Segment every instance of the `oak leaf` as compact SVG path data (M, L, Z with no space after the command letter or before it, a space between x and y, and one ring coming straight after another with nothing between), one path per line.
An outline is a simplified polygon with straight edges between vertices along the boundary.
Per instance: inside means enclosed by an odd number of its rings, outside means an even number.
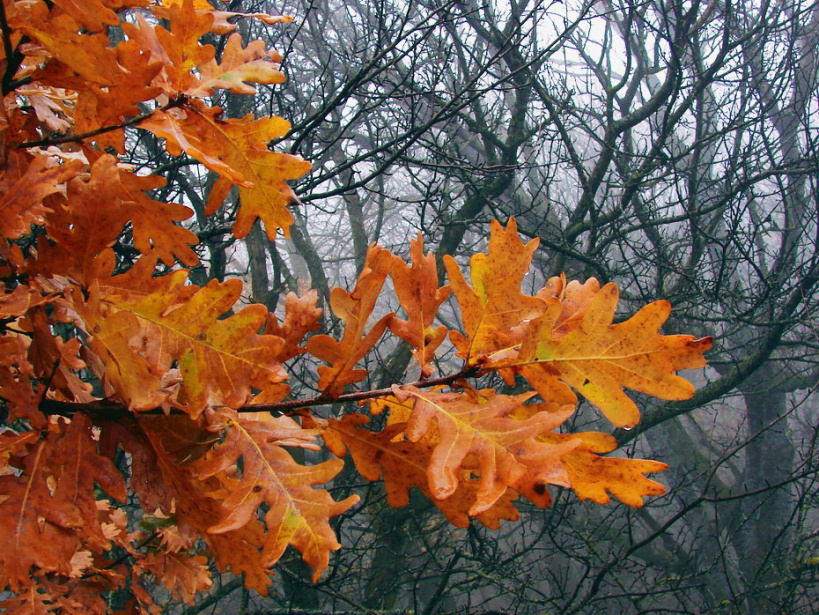
M400 257L394 256L391 272L395 287L395 291L401 305L407 313L408 321L395 317L388 322L391 332L410 344L413 348L412 353L421 368L422 377L429 377L433 372L432 361L435 351L446 337L447 329L444 325L432 327L441 304L450 296L450 288L446 286L439 288L435 256L431 253L423 254L423 241L420 233L417 238L411 242L411 252L412 266L407 265Z
M330 305L333 313L345 323L344 334L340 342L328 335L318 335L309 339L306 348L310 354L332 365L319 367L319 388L331 397L338 397L347 385L357 382L366 377L367 370L355 368L356 364L368 353L384 332L393 314L387 314L377 321L366 331L369 318L375 306L380 292L392 265L392 256L388 251L374 245L369 247L364 267L351 293L337 287L331 290Z
M207 590L212 584L211 576L207 565L208 559L201 555L189 555L185 553L159 551L146 554L136 565L151 574L169 590L174 596L191 605L195 604L195 597L197 593Z
M126 499L125 482L110 460L97 453L89 419L81 415L65 426L53 424L46 438L32 444L27 455L21 455L20 475L0 475L0 529L6 543L0 553L0 578L5 578L13 591L29 585L32 569L45 573L71 574L71 559L79 548L82 540L89 541L95 548L102 549L107 543L97 519L94 491L95 483L122 502Z
M574 411L573 406L566 406L556 412L538 411L522 421L508 417L535 394L530 392L515 396L497 395L493 392L443 393L425 391L406 385L401 387L393 386L393 392L399 400L415 397L414 407L406 428L407 438L412 442L420 441L435 422L439 435L439 441L433 450L427 472L431 492L436 499L445 499L455 493L461 478L461 467L469 454L477 459L477 468L473 471L480 477L480 489L469 513L474 516L490 508L511 487L537 504L547 505L545 485L554 482L553 475L562 473L561 457L581 444L579 440L553 445L537 440L537 436L552 430L565 421Z
M306 334L319 328L321 324L319 320L322 314L322 309L317 307L319 298L317 291L311 290L300 297L290 291L285 297L285 318L280 325L274 312L270 314L265 328L265 333L277 336L284 340L284 346L279 356L281 361L285 361L308 351L301 345Z
M10 25L43 45L52 54L51 62L64 65L91 84L110 86L121 80L127 80L127 75L117 61L116 52L109 45L109 38L102 32L82 32L83 28L70 14L51 12L46 3L34 3L27 15L20 14L16 19L10 19Z
M471 365L482 362L488 354L516 344L515 327L541 314L545 306L541 299L525 295L521 292L521 286L538 243L535 239L524 245L518 237L516 221L511 217L505 231L497 221L492 221L488 252L473 255L470 261L472 287L467 283L455 259L448 255L444 256L444 263L454 292L461 308L465 335L453 330L450 336L461 357L466 358Z
M260 506L265 502L268 507L265 517L267 532L261 561L264 567L272 566L290 544L300 551L305 562L313 568L315 582L329 562L329 553L341 547L329 523L330 518L344 512L358 501L358 496L353 495L339 502L334 501L326 490L312 488L330 481L341 469L344 463L339 460L330 460L314 466L303 466L295 462L283 446L315 447L315 433L304 429L288 417L274 417L261 413L232 418L228 415L224 421L226 431L224 440L192 467L199 477L209 477L241 465L240 483L223 501L223 518L208 529L211 534L222 534L239 529L254 519Z
M529 323L525 330L518 357L488 363L491 368L513 367L526 377L544 399L565 398L572 395L569 385L598 408L616 427L631 428L639 422L639 409L623 391L624 387L669 400L688 399L695 390L690 382L674 373L680 370L705 366L703 353L711 347L712 338L697 339L688 335L661 335L658 331L668 318L671 308L667 301L658 301L644 307L631 318L620 324L612 325L619 296L617 286L609 282L589 300L580 318L560 322L563 308L558 298L548 299L546 312Z
M570 487L581 500L591 500L599 504L606 504L610 502L609 492L624 504L638 508L643 506L643 497L663 495L665 488L661 483L645 478L645 474L660 472L668 468L667 464L651 460L632 459L615 457L604 457L599 454L614 451L617 447L617 441L610 435L596 432L582 432L574 434L564 434L552 433L541 436L543 440L557 444L566 440L579 438L582 442L576 449L566 454L561 460L566 472L568 482L561 486Z
M252 396L252 388L261 389L283 382L288 377L277 357L285 342L277 336L257 334L269 315L265 307L257 304L248 306L227 318L219 319L234 306L242 292L242 284L237 278L221 283L214 280L205 287L184 286L186 272L178 271L167 276L151 277L152 267L141 265L136 273L127 273L110 279L107 286L99 286L100 298L96 301L93 289L89 301L83 304L82 313L92 335L98 336L108 349L107 354L118 359L114 366L119 378L129 380L118 392L127 399L140 385L135 376L144 375L148 380L142 385L148 392L157 390L157 376L167 372L176 361L182 376L182 386L178 398L194 420L210 404L224 404L236 408L245 404ZM143 406L131 397L130 406L136 410ZM115 325L106 326L105 319L114 319ZM110 372L108 381L115 382Z
M411 487L417 487L456 527L468 527L470 512L479 497L480 481L469 476L477 468L469 467L463 468L457 489L449 496L444 499L435 498L429 486L428 470L435 445L427 442L413 442L397 437L404 432L405 424L397 422L378 434L359 427L370 420L360 414L347 414L341 420L331 419L324 421L315 419L330 450L339 457L344 456L345 448L349 450L360 474L369 481L377 481L383 477L388 503L396 509L409 503ZM520 516L512 502L517 495L510 489L487 509L475 515L476 519L490 529L499 529L502 520L516 521Z
M257 219L261 219L271 240L275 239L277 230L282 229L286 236L293 219L287 208L290 204L298 202L292 189L286 184L286 180L297 179L310 170L311 165L298 156L269 151L268 143L287 134L291 124L279 117L271 117L252 120L250 116L240 119L219 120L220 108L197 108L189 104L183 109L173 109L167 112L159 111L139 126L165 139L168 152L174 156L184 151L221 176L212 189L205 213L210 216L219 208L233 185L239 185L239 196L241 203L233 230L237 238L245 237Z
M66 181L78 174L82 165L78 162L72 162L62 165L48 155L29 156L19 152L12 152L9 156L5 168L0 176L0 237L7 239L17 239L31 232L31 224L41 225L45 223L46 216L51 210L43 201L47 196L64 190Z

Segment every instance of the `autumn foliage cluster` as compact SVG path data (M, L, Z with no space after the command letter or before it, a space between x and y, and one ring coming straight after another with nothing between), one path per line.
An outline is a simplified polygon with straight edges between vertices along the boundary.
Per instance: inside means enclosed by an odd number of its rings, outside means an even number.
M493 224L487 252L472 256L469 281L454 258L444 258L450 286L439 287L435 260L418 239L412 243L410 263L374 245L353 289L333 289L329 308L344 325L341 338L315 333L323 324L316 292L287 296L281 319L261 305L240 305L241 280L195 285L187 277L197 261L197 236L182 224L192 213L184 204L158 202L150 196L165 180L121 163L129 131L147 131L160 138L171 155L186 155L217 175L205 214L217 212L235 186L240 204L232 233L241 239L259 219L271 239L288 230L293 193L285 182L307 173L310 163L267 147L290 128L281 117L222 119L211 98L218 89L252 96L255 85L282 82L277 53L232 31L238 18L280 22L282 17L214 10L206 0L2 0L0 62L4 98L0 110L0 412L0 587L6 612L106 612L105 591L121 590L123 610L157 610L146 588L158 581L184 602L210 586L212 568L244 576L245 586L266 595L273 567L289 545L297 549L318 577L339 545L330 520L356 504L357 495L336 502L327 490L348 454L361 477L384 481L390 505L406 505L412 486L421 491L458 527L473 517L490 528L517 517L516 498L549 506L548 484L572 489L581 498L607 503L611 494L632 507L664 489L644 475L664 469L660 462L604 457L617 445L603 433L565 433L560 426L574 413L579 393L618 427L635 426L640 414L623 387L667 399L684 399L694 391L675 371L702 366L711 340L658 333L671 309L663 300L649 305L621 324L612 324L619 297L616 286L554 278L532 297L520 290L537 242L521 243L514 224ZM380 391L354 391L368 373L356 366L387 332L411 346L422 379ZM319 360L315 398L291 399L286 363L304 352ZM448 339L463 364L449 374L436 373L436 351ZM478 387L479 378L493 372L528 392L510 395ZM453 294L462 329L436 325L436 313ZM311 410L317 405L359 399L359 407L337 419ZM111 247L125 236L142 256L126 269ZM302 466L287 450L297 448L329 451L323 463ZM385 288L393 288L400 313L373 316ZM203 36L229 35L219 57Z

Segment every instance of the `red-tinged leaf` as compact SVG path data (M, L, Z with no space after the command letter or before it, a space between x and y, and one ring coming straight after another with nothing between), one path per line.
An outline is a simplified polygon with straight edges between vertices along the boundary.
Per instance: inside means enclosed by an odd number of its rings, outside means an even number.
M108 548L108 541L103 534L97 519L97 503L94 494L94 484L98 485L109 495L123 504L127 499L126 485L123 478L110 459L100 455L97 451L97 443L92 433L90 420L83 415L76 415L66 427L63 435L49 451L50 457L47 461L49 470L56 479L53 497L55 507L67 502L75 508L79 516L83 521L78 532L84 543L98 552Z
M35 431L17 433L7 428L2 428L5 430L0 433L0 476L16 474L17 466L12 463L13 458L20 456L25 453L28 446L34 444L39 438L39 433Z
M41 590L42 589L33 583L31 585L18 592L17 595L10 595L0 599L0 608L5 615L51 615L56 611L55 599L51 594Z
M149 553L139 561L138 566L142 569L151 574L169 590L173 596L191 605L195 604L196 594L209 589L212 584L211 576L207 565L208 559L201 555L188 555L184 553L171 553L160 551Z
M277 336L283 339L285 344L279 356L282 362L308 351L300 345L303 341L306 334L321 327L320 318L323 310L317 307L319 298L317 291L311 290L300 297L290 291L285 298L285 317L283 323L279 324L275 314L271 313L268 319L265 329L265 333Z
M219 435L208 429L203 420L193 420L185 415L171 415L167 416L146 416L140 417L140 423L143 428L149 430L158 436L162 448L176 466L188 466L204 455L219 439Z
M469 364L480 363L488 354L516 345L518 336L515 330L520 324L541 314L546 306L541 299L521 294L521 286L538 243L535 239L524 245L518 237L515 218L511 218L505 231L497 221L492 222L488 252L473 255L470 261L472 287L468 285L456 261L448 255L443 258L452 287L462 311L465 336L455 330L451 334L451 338L461 357L468 359Z
M80 415L61 430L56 425L45 439L36 442L22 459L22 474L0 476L0 531L4 537L4 548L0 550L0 578L6 579L12 591L28 584L32 569L45 573L70 574L71 559L81 543L79 539L88 540L100 548L107 544L97 520L94 487L95 483L119 499L125 500L125 482L108 459L97 454L88 419Z
M479 481L468 476L474 468L463 469L457 489L446 499L436 499L430 490L427 472L435 445L425 442L414 442L396 439L404 430L404 424L396 424L377 434L358 427L369 421L365 416L358 414L347 414L340 420L331 419L322 423L322 434L330 449L338 456L343 455L345 446L350 452L358 470L365 479L373 481L384 479L388 503L395 508L405 506L409 501L409 489L416 486L438 507L452 524L458 527L468 527L470 512L478 498L480 486ZM498 529L502 520L514 521L519 517L518 510L511 504L517 495L510 489L489 508L474 517L490 529ZM340 446L333 441L336 437L344 443Z
M35 387L33 383L35 377L34 370L27 357L31 339L27 336L10 332L0 338L0 399L5 400L11 418L27 420L33 429L43 429L48 421L38 408L39 402L43 394L41 387Z
M119 446L131 456L131 483L143 510L175 510L175 519L164 518L163 530L176 535L178 541L189 544L200 538L205 541L218 569L244 575L246 588L255 590L262 596L267 595L270 580L267 569L261 564L261 551L265 537L263 525L254 520L241 528L224 534L211 534L206 531L222 513L221 501L238 482L223 473L211 478L203 479L197 478L190 468L190 453L198 460L202 448L209 450L212 443L209 438L218 436L217 432L201 433L201 421L194 422L184 419L181 429L177 429L183 416L142 416L132 425L123 425L119 422L102 422L101 444L110 456Z
M35 310L19 323L21 329L32 332L32 340L28 354L31 365L39 379L50 383L50 390L60 394L63 399L84 403L92 401L91 386L81 380L75 371L82 369L87 365L77 356L82 344L77 337L64 342L61 337L53 334L49 321L44 310L40 308Z
M330 302L332 312L345 323L344 335L340 342L328 335L318 335L309 339L306 347L309 353L331 365L318 367L320 377L318 387L332 397L336 397L342 393L346 385L357 382L366 377L368 371L354 367L364 357L380 338L393 314L387 314L379 320L367 331L367 324L392 263L392 255L387 251L377 246L369 246L365 264L353 291L349 293L340 288L335 288L331 291Z
M23 315L29 310L39 305L47 303L54 298L49 295L45 295L37 289L22 285L16 287L12 292L0 294L0 318L7 319Z
M65 189L65 182L78 174L82 166L79 162L74 161L60 165L52 156L40 155L32 157L20 152L11 152L8 158L7 166L0 175L0 237L7 239L17 239L30 233L32 224L43 225L50 210L43 202L44 198Z
M431 253L423 254L423 241L420 234L411 244L412 267L408 266L400 257L394 257L391 273L395 286L395 291L401 305L407 313L408 321L395 317L389 321L389 327L392 333L409 343L413 347L412 354L421 367L422 377L430 377L434 371L431 364L435 351L446 337L447 329L443 324L435 328L433 324L441 304L451 295L449 286L439 288L435 256Z
M591 300L600 291L600 284L596 278L589 278L584 284L574 280L567 283L564 274L559 277L552 277L536 296L545 301L552 298L560 299L561 311L554 324L557 330L568 330L572 323L582 318Z
M552 430L574 413L574 407L567 406L556 412L540 411L523 420L508 417L535 393L512 396L496 395L492 392L438 393L420 390L410 386L392 387L397 399L415 398L414 408L406 428L407 439L414 442L420 441L433 425L437 424L439 439L431 456L427 473L431 492L436 499L448 498L457 490L465 460L469 454L477 459L477 468L472 471L481 479L476 501L469 511L472 516L489 509L510 487L540 505L549 504L544 484L554 483L554 476L562 474L561 457L580 444L579 440L553 445L538 441L537 436Z
M267 531L261 563L268 568L278 561L287 546L291 545L301 552L304 561L314 569L315 581L329 562L329 553L341 547L329 523L330 518L344 512L358 501L358 496L351 496L340 502L335 502L326 490L312 488L328 482L342 469L343 461L332 460L311 467L299 465L281 446L314 446L315 433L304 430L294 421L286 417L275 418L266 413L225 419L226 431L224 440L191 468L201 477L213 476L241 464L241 478L235 489L224 499L224 518L209 529L210 533L219 534L237 530L253 520L263 502L269 506L265 519Z
M669 316L671 308L669 302L659 301L644 307L628 321L616 325L612 324L619 296L617 287L610 283L589 299L581 316L560 321L564 309L557 298L549 299L546 313L531 322L525 330L519 356L488 364L492 368L513 367L525 376L544 399L570 396L569 385L598 407L615 426L626 428L634 427L639 421L639 412L635 404L623 391L624 387L669 400L687 399L694 393L693 384L674 374L678 370L702 367L706 364L703 355L711 346L712 338L697 339L687 335L664 336L658 332Z
M198 264L198 256L187 246L198 243L198 237L188 230L173 223L193 216L192 210L180 204L159 202L148 197L144 192L160 188L166 181L158 176L138 176L119 167L116 158L106 154L93 161L89 178L76 178L69 183L65 211L59 215L49 216L49 236L73 256L78 271L86 271L95 256L114 242L129 221L133 227L134 244L141 253L146 254L153 251L167 265L174 265L174 256L187 265Z

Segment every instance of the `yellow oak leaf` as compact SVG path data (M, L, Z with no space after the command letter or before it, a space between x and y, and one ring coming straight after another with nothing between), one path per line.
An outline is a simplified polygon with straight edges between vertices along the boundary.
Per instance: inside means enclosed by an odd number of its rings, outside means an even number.
M176 363L183 379L177 400L195 420L208 405L219 404L237 408L247 403L255 389L260 390L282 383L288 377L278 358L285 342L277 336L258 333L268 316L267 308L258 304L248 306L227 318L221 317L232 308L240 297L243 285L240 280L232 279L222 283L213 281L203 288L184 284L188 272L178 271L166 276L154 277L151 259L143 259L130 271L112 278L98 280L99 290L92 289L88 300L75 299L79 312L91 337L88 343L104 345L108 359L107 378L134 410L147 409L155 396L164 394L158 379Z
M282 83L286 80L279 68L280 57L276 52L267 50L264 41L260 40L253 41L243 48L241 35L237 33L229 37L222 55L221 63L212 60L200 66L199 84L185 92L190 96L203 97L212 95L216 88L229 90L238 94L255 94L257 89L248 83L274 84Z
M570 386L598 408L616 427L631 428L639 422L639 409L622 389L627 388L668 400L688 399L694 392L694 385L674 372L705 366L704 352L711 348L712 338L697 339L688 335L662 335L658 331L670 315L671 307L667 301L658 301L645 306L630 319L620 324L612 324L619 297L617 286L610 282L588 299L581 317L562 321L563 308L559 299L551 298L543 315L531 321L526 327L518 356L489 363L490 368L514 368L523 375L544 399L571 399Z
M609 435L595 432L585 432L574 434L551 433L540 436L543 440L557 444L572 439L581 439L583 443L562 458L562 463L566 470L568 483L562 486L570 487L581 500L589 499L600 504L608 504L610 492L624 504L634 507L643 507L643 497L662 495L665 491L665 487L659 483L646 478L645 474L663 471L668 468L667 464L651 460L647 460L612 457L603 457L598 454L613 451L617 446L616 440Z
M280 117L270 117L253 120L248 116L242 119L219 120L217 116L222 111L217 108L195 109L190 104L183 109L173 109L167 112L158 112L139 125L165 140L169 153L176 155L184 151L221 176L213 187L205 214L210 216L219 208L232 185L239 185L240 206L233 231L237 238L245 237L257 219L261 219L271 240L275 239L278 228L282 229L286 236L293 219L286 207L298 202L292 189L287 185L286 180L297 179L310 170L311 165L298 156L269 151L267 146L270 141L286 135L291 125Z
M461 308L465 335L454 330L449 336L462 357L473 365L483 361L486 355L515 344L516 335L513 329L522 323L543 313L545 305L541 299L525 295L521 292L521 285L538 244L538 240L533 240L524 245L517 236L516 220L511 218L505 231L497 221L492 221L488 252L475 254L470 260L472 287L467 283L456 261L447 254L443 259L454 292Z

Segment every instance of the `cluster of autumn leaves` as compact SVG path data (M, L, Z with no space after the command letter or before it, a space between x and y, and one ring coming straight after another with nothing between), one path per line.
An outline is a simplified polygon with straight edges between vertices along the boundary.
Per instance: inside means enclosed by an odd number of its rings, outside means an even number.
M289 545L297 548L318 577L339 544L329 521L357 503L355 494L337 502L327 491L348 453L363 478L384 481L391 505L406 505L412 486L425 493L454 525L466 526L471 516L492 529L519 516L513 502L521 495L541 507L550 503L547 485L569 487L584 499L607 503L611 494L632 507L664 489L644 476L666 467L660 462L603 457L617 446L605 433L563 433L557 430L575 411L578 391L618 427L634 427L640 416L624 387L667 399L686 399L694 389L674 372L703 366L710 340L658 333L671 309L662 301L648 305L626 322L612 325L619 295L615 286L553 278L533 297L520 290L538 242L521 243L514 224L493 224L487 252L471 257L469 283L455 259L444 258L451 287L440 287L434 257L415 239L408 262L374 245L353 290L333 289L329 308L344 325L341 339L313 332L322 327L316 292L287 296L282 321L260 304L240 307L242 283L236 279L196 286L185 269L198 263L195 234L179 223L192 214L185 205L156 201L148 195L165 181L122 165L112 152L125 152L125 130L133 126L162 138L170 155L187 155L217 175L203 215L214 213L236 185L240 204L233 233L242 238L259 218L272 238L289 227L292 192L285 182L308 171L306 161L267 148L290 127L280 118L223 120L209 99L217 89L253 95L253 84L281 82L277 54L231 33L217 62L215 47L200 42L203 35L230 33L238 17L277 23L285 18L217 11L205 0L4 0L2 16L3 105L0 109L0 409L0 588L13 592L0 605L9 612L108 611L100 592L125 588L132 598L122 609L157 611L143 581L150 575L187 603L210 585L210 566L244 575L245 585L266 595L272 567ZM289 401L286 362L305 352L319 360L317 394L305 406L337 400L368 375L358 365L387 330L411 346L423 378L370 396L369 415L387 414L383 430L372 428L365 413L323 417ZM511 396L475 387L476 377L496 371L510 384L527 383L527 392ZM436 353L448 338L464 364L456 374L436 374ZM141 257L121 272L113 246L126 231ZM463 325L459 331L435 324L438 311L453 293ZM389 277L404 318L391 313L372 319ZM315 465L298 464L287 449L323 449L337 457ZM120 28L119 43L108 38L110 28ZM172 272L155 275L159 260Z

